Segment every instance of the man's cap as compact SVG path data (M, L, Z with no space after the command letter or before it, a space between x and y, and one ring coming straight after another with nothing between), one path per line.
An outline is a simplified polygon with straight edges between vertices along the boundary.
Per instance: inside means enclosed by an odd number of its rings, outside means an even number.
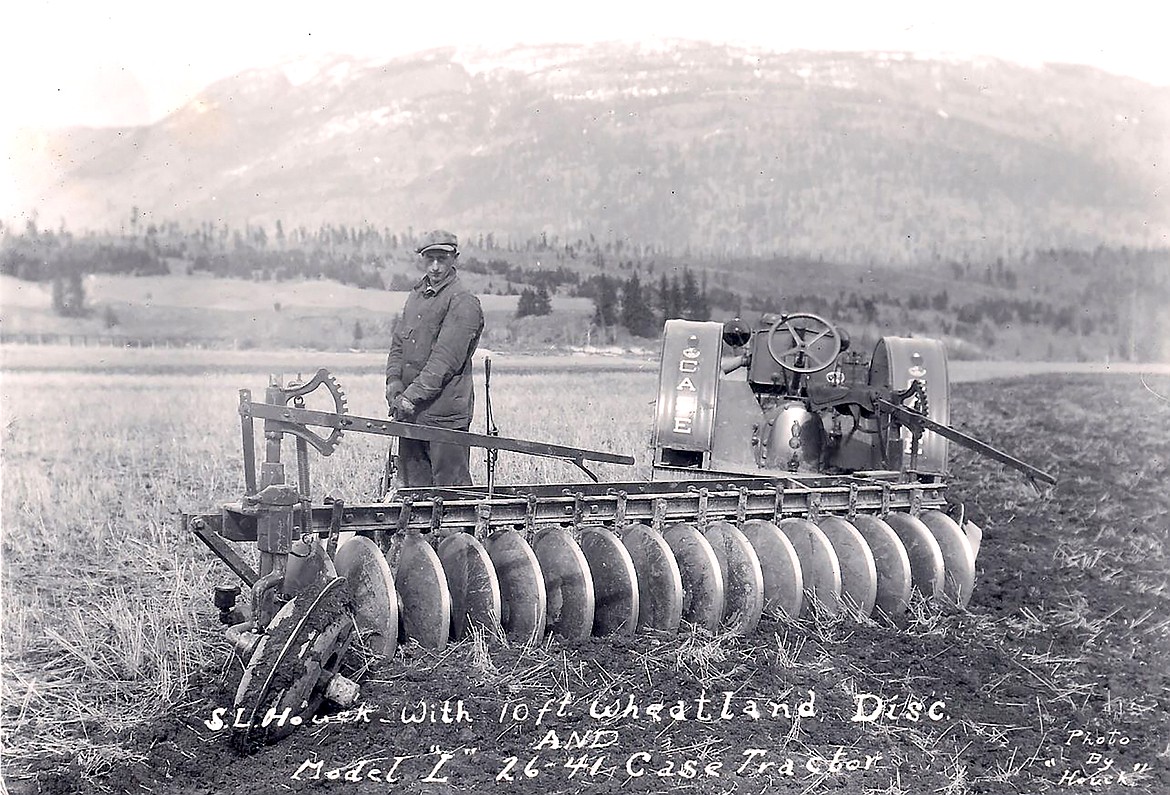
M444 230L435 230L428 233L424 236L420 245L416 250L416 253L421 254L429 250L438 249L453 253L458 251L458 244L457 237L453 234Z

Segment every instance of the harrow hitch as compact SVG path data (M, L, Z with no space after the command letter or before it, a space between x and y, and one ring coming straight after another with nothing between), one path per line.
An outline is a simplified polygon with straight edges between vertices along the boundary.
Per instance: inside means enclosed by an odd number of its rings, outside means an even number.
M915 445L925 431L931 431L947 439L1001 463L1024 474L1034 487L1037 480L1053 486L1058 482L1055 477L988 444L942 423L934 421L930 417L906 407L884 399L878 398L875 402L877 409L889 415L900 425L908 429L915 440Z
M890 425L890 421L910 432L912 456L919 448L923 434L929 431L1001 463L1024 474L1033 485L1037 480L1053 486L1057 483L1055 477L984 442L932 418L926 413L908 406L907 401L913 399L923 404L927 399L927 389L924 382L916 379L905 389L895 390L887 387L863 385L843 386L827 384L810 384L807 388L809 406L812 411L844 410L852 416L851 434L861 427L863 416L877 417L876 427L883 429Z

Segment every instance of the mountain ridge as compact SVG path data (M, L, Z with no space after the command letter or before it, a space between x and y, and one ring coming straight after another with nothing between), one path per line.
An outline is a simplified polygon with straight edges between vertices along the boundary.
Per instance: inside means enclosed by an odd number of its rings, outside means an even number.
M151 126L117 129L70 129L44 135L39 164L24 175L41 219L75 228L115 228L135 207L154 220L264 225L364 223L395 228L434 226L523 238L542 230L566 238L589 235L644 242L667 251L736 256L811 256L866 264L996 256L1030 249L1165 245L1170 226L1160 175L1170 131L1170 90L1085 67L1052 64L1030 68L992 59L940 61L889 53L772 53L719 45L673 42L654 45L540 46L501 51L444 48L378 62L329 57L298 73L292 65L252 70L212 84L190 104Z

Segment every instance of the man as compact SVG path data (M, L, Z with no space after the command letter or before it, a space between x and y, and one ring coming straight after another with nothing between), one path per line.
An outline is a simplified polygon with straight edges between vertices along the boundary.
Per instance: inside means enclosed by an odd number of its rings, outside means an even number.
M386 396L391 415L401 420L438 427L469 430L474 406L472 361L484 324L480 301L461 284L454 266L459 255L457 236L441 229L428 233L416 251L426 271L407 298L403 313L393 332L386 370ZM469 448L462 445L399 439L398 464L402 487L451 486L470 485Z

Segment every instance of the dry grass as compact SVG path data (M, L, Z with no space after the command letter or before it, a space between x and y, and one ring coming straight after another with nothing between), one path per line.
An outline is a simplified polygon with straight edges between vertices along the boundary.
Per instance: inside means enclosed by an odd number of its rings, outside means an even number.
M197 667L224 654L219 632L208 624L210 586L230 578L205 548L179 533L178 512L206 511L239 497L243 489L236 408L239 387L262 393L268 374L252 377L131 374L9 373L4 374L3 455L3 748L13 759L55 749L85 756L98 771L112 752L96 735L129 727L168 709L185 689ZM493 379L493 406L502 434L636 454L641 460L638 469L600 466L604 477L628 479L647 475L645 449L654 385L646 374L595 374L546 376L521 374ZM335 457L315 460L314 488L317 495L334 494L350 501L372 499L386 453L386 439L349 435ZM497 470L500 483L584 480L586 476L565 463L504 455ZM350 412L372 416L384 415L380 376L370 375L346 379ZM568 662L545 653L541 665L510 673L516 687L530 687L536 678L572 679ZM478 656L485 678L494 675L482 638ZM472 463L477 483L486 479L482 456Z

